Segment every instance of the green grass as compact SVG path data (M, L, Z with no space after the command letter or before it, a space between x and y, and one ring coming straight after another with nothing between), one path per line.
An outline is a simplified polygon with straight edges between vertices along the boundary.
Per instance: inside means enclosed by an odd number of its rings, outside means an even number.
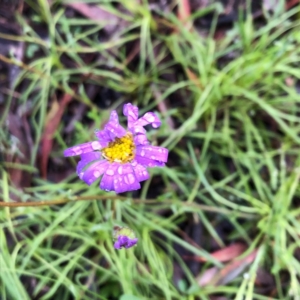
M147 1L139 6L132 6L130 1L121 1L131 13L126 15L114 8L109 1L94 1L128 22L114 37L101 42L97 41L97 34L106 24L77 17L67 17L61 1L52 1L52 8L46 0L41 0L32 17L36 24L48 28L49 40L43 40L22 15L17 18L25 30L23 37L3 36L8 39L25 41L26 66L11 56L8 62L21 66L15 86L16 91L25 86L17 99L8 96L5 109L0 118L0 142L4 156L13 151L18 157L18 141L8 129L6 120L16 100L19 107L31 107L30 121L33 144L27 164L6 162L1 167L0 188L2 201L11 202L16 198L24 202L70 199L65 205L40 207L0 208L0 299L24 300L29 299L209 299L214 295L223 295L231 299L299 299L300 291L299 235L300 231L299 188L300 164L300 96L296 90L300 76L300 34L299 7L294 8L287 12L277 10L262 27L249 17L235 23L222 40L213 39L214 25L205 38L195 30L187 30L174 14L158 12L159 18L155 18L149 11ZM139 194L117 197L99 190L98 185L86 186L75 174L75 160L63 158L62 149L92 139L94 130L100 127L107 119L110 109L119 107L125 102L132 102L140 107L141 112L155 110L162 119L161 129L147 133L154 144L161 145L170 149L170 160L165 168L151 170L151 179L144 184ZM71 93L76 101L86 105L89 122L83 121L83 115L66 141L63 129L66 125L63 119L54 137L55 143L50 159L74 170L74 174L57 183L42 178L38 170L40 145L46 119L57 94ZM248 245L243 257L257 249L255 259L229 280L215 286L211 283L203 287L198 284L200 276L213 266L221 270L227 266L210 255L215 250L239 241ZM101 109L89 99L85 90L84 81L111 89L120 95L108 110ZM138 246L127 251L113 250L112 231L115 224L133 228L139 239ZM31 187L17 188L10 177L9 167L31 172L34 178ZM257 272L262 269L271 274L274 280L272 291L264 292L255 282ZM186 223L201 223L202 229L200 246L193 243L193 237L187 238ZM182 253L207 259L197 275L193 274ZM134 43L141 47L135 62L126 63L128 45ZM85 64L86 56L102 53L98 59ZM180 282L173 279L173 273L180 268ZM92 201L75 201L75 197L91 197ZM225 235L219 232L225 225L232 229ZM164 111L158 109L159 103L165 103L169 109ZM175 123L174 130L168 126L170 119ZM195 74L195 81L188 72ZM191 20L202 12L192 15Z

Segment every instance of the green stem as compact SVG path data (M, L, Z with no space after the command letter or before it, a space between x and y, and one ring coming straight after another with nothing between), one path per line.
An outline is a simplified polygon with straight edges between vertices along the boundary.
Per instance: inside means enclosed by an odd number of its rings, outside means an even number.
M100 196L72 196L72 198L65 198L53 200L38 201L18 202L5 202L0 198L0 207L34 207L55 205L59 205L71 202L82 201L103 200L101 201L108 200L126 200L131 199L128 197L121 196L115 195L116 196L111 195L107 196L105 195ZM239 217L249 219L255 219L257 218L256 214L247 213L235 211L228 209L220 207L213 207L206 205L195 203L194 202L190 203L185 201L177 203L179 206L187 208L188 207L201 210L215 213L219 213L227 215L231 215L233 214ZM166 205L175 203L170 200L165 200L161 202L156 199L150 199L146 200L142 199L132 199L133 203L146 204L164 204Z
M37 201L19 202L6 202L0 201L0 207L29 207L44 206L57 205L64 204L70 202L78 201L99 200L114 199L118 199L122 198L122 197L112 196L86 196L78 197L74 196L76 197L72 197L72 199L68 198L64 198L55 200ZM128 199L126 198L123 197L125 199Z

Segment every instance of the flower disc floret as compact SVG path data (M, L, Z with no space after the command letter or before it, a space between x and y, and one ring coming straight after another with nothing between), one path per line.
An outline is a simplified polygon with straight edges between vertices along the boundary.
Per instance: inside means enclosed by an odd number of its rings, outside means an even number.
M110 117L103 130L97 130L95 133L97 140L68 148L64 152L64 157L80 155L81 159L77 166L77 173L80 179L90 185L95 181L102 176L100 184L100 188L107 191L114 191L118 193L140 189L140 182L149 179L149 174L146 167L160 167L164 166L168 158L168 150L165 148L151 145L147 138L144 127L149 124L156 129L161 125L160 121L154 113L148 112L140 118L138 116L138 108L129 103L124 105L123 112L127 119L127 131L119 124L119 120L116 111L112 111Z
M134 159L135 153L135 148L136 148L133 140L133 136L131 133L127 133L124 137L120 138L115 138L115 140L109 143L107 147L101 150L102 154L108 161L112 163L113 162L126 163L130 162Z

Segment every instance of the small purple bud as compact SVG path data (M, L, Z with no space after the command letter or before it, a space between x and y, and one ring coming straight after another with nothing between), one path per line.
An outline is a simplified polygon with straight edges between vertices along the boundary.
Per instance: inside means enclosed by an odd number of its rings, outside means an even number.
M132 247L137 244L138 240L138 238L136 238L134 233L130 228L122 227L115 226L114 229L113 237L115 242L114 244L114 248L117 249L125 248L127 249Z

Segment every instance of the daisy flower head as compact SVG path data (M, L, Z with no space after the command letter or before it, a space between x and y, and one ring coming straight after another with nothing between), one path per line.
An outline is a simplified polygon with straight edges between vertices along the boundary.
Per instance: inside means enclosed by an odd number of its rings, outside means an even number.
M116 111L111 112L110 117L103 130L97 130L95 133L97 140L85 143L67 149L63 152L65 157L80 155L81 159L77 166L77 173L80 179L89 185L101 177L100 188L106 191L114 191L118 193L140 189L140 182L149 179L148 167L160 167L164 166L168 158L168 150L165 148L151 145L147 138L144 126L151 124L153 128L158 128L161 124L159 118L152 112L148 112L140 118L138 116L138 107L129 103L124 105L123 109L123 113L127 118L127 130L122 127L119 122L118 116Z

